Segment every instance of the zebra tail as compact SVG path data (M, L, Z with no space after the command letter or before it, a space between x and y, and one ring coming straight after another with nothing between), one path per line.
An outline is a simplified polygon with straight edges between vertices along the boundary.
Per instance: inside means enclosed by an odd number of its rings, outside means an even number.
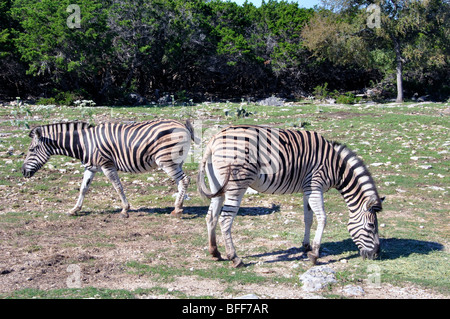
M198 190L201 196L201 197L211 199L215 197L219 197L223 195L226 191L231 174L231 164L228 168L224 183L220 189L215 193L210 192L207 188L205 181L205 167L208 157L210 157L211 153L211 151L209 147L207 147L207 152L203 158L203 159L199 166L199 172L197 176L197 180Z
M186 124L185 125L189 132L190 132L191 138L193 140L195 144L200 144L201 140L199 137L195 136L194 131L194 129L192 125L189 120L186 120Z

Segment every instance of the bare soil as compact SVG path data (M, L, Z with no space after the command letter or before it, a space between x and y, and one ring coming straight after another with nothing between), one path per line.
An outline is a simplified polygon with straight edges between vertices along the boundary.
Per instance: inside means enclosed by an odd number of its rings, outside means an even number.
M348 296L337 286L315 293L308 293L303 291L300 284L296 285L281 283L260 284L256 283L244 284L235 283L230 293L228 284L219 279L187 275L176 276L170 280L161 280L150 274L137 274L126 263L137 262L151 266L163 265L188 270L207 269L216 265L208 257L206 243L206 229L198 228L198 218L203 219L205 207L187 207L181 220L169 216L169 207L165 214L160 210L141 208L130 212L130 219L119 219L119 210L105 213L89 212L77 217L67 217L62 214L52 214L31 218L20 222L20 227L3 227L0 231L2 250L0 257L0 293L7 295L17 290L28 288L44 290L67 288L72 274L69 265L77 265L80 275L80 287L93 287L133 291L137 289L166 288L168 293L158 294L139 294L138 298L173 298L177 296L169 292L177 291L187 297L209 296L215 298L231 298L247 294L255 294L261 298L320 298L332 295L355 298L449 298L434 291L421 288L410 285L399 287L383 283L380 288L373 288L364 282L360 283L366 293L360 296ZM263 276L281 276L297 262L303 267L309 267L301 249L279 249L286 243L275 238L267 244L268 253L260 255L253 271ZM323 256L320 262L338 270L345 266L331 256ZM196 245L185 241L184 238L204 235L205 245ZM271 263L270 269L263 266Z

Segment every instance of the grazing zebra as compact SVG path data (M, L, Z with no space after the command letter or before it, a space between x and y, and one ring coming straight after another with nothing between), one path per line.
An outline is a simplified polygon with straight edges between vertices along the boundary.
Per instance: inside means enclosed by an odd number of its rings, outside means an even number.
M128 217L128 210L130 206L126 198L118 175L118 171L141 173L157 167L161 168L178 184L178 192L175 202L175 207L171 214L175 216L181 216L184 197L190 180L188 176L182 171L182 165L189 151L191 139L198 143L199 139L194 136L193 128L188 120L185 125L175 120L154 120L129 124L107 123L96 126L81 122L60 123L41 126L33 128L29 135L32 139L26 159L22 167L22 174L28 178L33 176L49 159L51 155L64 155L79 159L85 164L85 170L78 200L74 208L69 211L68 215L75 215L81 208L87 190L94 177L95 173L101 170L109 178L120 197L122 205L121 217Z
M286 130L250 125L239 125L226 128L214 136L207 145L198 173L198 187L201 195L211 199L206 219L209 239L209 251L214 259L222 259L217 247L215 229L219 220L225 243L228 259L233 261L234 268L243 266L243 262L236 254L231 235L232 222L238 211L242 199L248 187L262 193L281 194L303 193L305 230L303 244L313 265L318 258L321 239L327 221L323 202L323 193L332 187L336 188L343 196L350 211L348 230L353 240L358 247L363 258L376 258L379 252L379 243L377 219L376 213L382 209L382 203L371 175L360 159L348 148L335 142L328 141L316 132ZM317 220L317 229L311 246L310 244L310 230L313 218L313 211ZM205 170L209 181L211 192L207 188L205 182Z

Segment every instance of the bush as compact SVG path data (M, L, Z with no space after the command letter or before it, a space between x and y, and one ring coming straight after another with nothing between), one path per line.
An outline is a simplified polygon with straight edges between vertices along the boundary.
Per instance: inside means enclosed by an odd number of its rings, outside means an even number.
M314 95L316 99L326 99L330 94L330 93L327 88L328 87L328 83L326 82L322 85L317 86L314 88L313 95Z
M359 97L355 97L355 95L349 92L344 95L341 95L337 96L336 101L339 104L354 104L360 102L361 98Z

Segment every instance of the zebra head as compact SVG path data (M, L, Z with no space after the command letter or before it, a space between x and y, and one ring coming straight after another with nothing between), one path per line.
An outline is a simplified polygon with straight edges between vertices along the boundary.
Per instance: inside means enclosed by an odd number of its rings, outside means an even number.
M32 139L26 158L22 166L22 173L24 177L29 178L33 176L50 158L50 154L43 140L42 133L42 127L36 127L30 131L29 135Z
M379 198L378 195L373 195L364 200L360 208L353 216L351 215L348 225L348 229L353 240L358 247L363 258L374 259L378 257L380 250L380 243L378 233L377 211L378 212L382 210L381 204L385 198Z

